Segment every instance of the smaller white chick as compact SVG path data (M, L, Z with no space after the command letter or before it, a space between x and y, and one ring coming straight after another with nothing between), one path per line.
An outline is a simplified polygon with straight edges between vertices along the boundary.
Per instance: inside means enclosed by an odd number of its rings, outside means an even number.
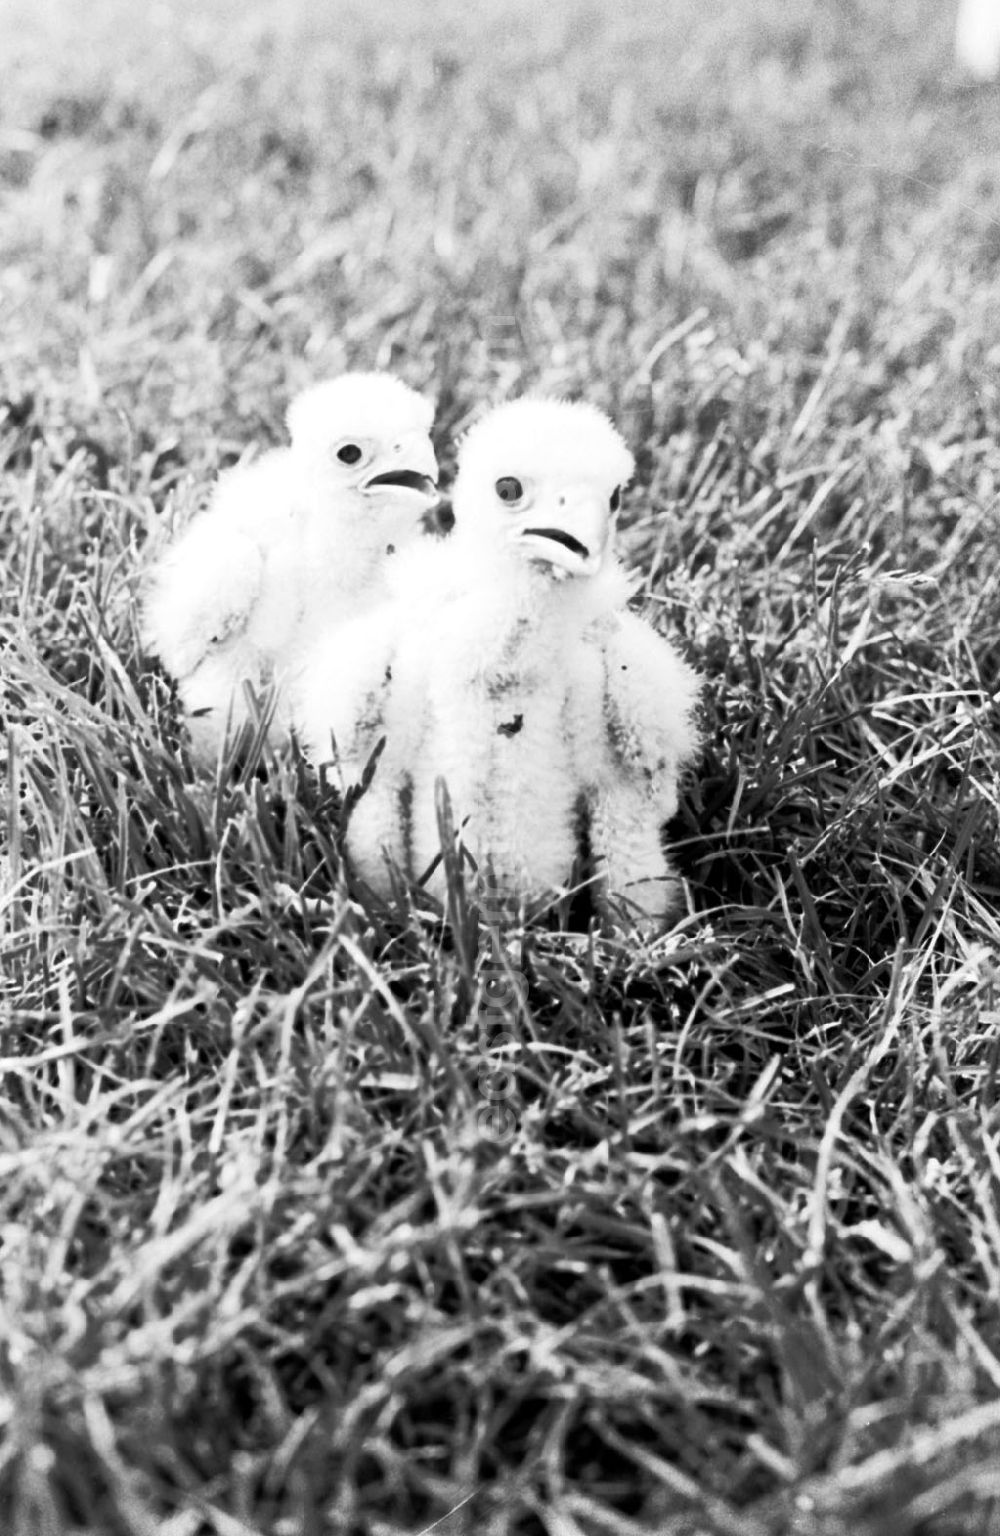
M444 545L414 551L393 573L394 599L319 643L303 665L297 689L297 730L313 760L337 763L345 782L357 780L380 736L387 740L370 785L353 809L346 830L346 851L362 879L383 895L391 889L390 861L440 895L444 885L435 795L438 779L445 780L463 845L503 899L529 907L565 893L579 876L581 851L601 909L615 897L657 926L671 913L679 888L662 845L662 824L676 811L678 775L695 753L697 677L669 644L626 608L629 586L611 551L614 520L634 459L608 419L592 406L526 398L495 409L472 428L461 446L454 495L454 532Z
M978 81L985 82L995 80L1000 74L1000 0L960 0L957 12L954 41L956 61L961 69Z
M278 747L290 731L288 687L303 647L329 623L349 619L385 594L384 575L391 556L422 533L421 518L437 501L437 464L430 436L433 406L395 377L379 373L353 373L314 385L292 400L287 417L291 445L222 475L209 506L192 522L153 570L144 606L143 641L175 679L185 710L196 759L214 763L225 740L251 720L250 694L270 695L269 742Z

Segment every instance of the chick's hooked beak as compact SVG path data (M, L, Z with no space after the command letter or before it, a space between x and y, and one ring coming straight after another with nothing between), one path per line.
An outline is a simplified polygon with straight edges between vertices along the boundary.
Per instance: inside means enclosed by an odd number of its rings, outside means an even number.
M589 486L569 486L536 502L511 533L511 541L524 551L529 559L547 564L556 572L577 576L594 575L602 566L609 542L611 529L607 502Z
M361 489L364 493L415 496L422 502L421 510L439 500L437 485L438 467L432 444L424 431L415 430L401 435L383 452L376 457L369 473L361 483Z

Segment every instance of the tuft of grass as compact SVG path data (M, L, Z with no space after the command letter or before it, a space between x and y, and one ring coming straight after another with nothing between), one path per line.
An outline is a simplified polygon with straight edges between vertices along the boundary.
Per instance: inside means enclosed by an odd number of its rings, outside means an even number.
M999 123L993 91L963 89L947 62L951 19L929 0L865 5L501 4L474 16L442 0L416 7L169 3L149 12L98 0L80 18L59 0L9 0L0 150L4 314L0 382L0 1499L10 1532L105 1536L411 1536L419 1530L499 1536L830 1536L994 1531L1000 1519L1000 1108L1000 585L997 580ZM196 507L212 475L252 446L279 440L286 398L305 380L351 366L390 367L437 394L441 461L482 404L529 387L586 396L611 410L638 453L622 538L646 610L705 674L705 752L669 832L689 903L669 936L575 934L497 913L451 859L444 914L413 888L373 903L340 865L337 798L299 760L265 761L259 743L213 778L192 770L169 684L139 651L135 611L147 562Z

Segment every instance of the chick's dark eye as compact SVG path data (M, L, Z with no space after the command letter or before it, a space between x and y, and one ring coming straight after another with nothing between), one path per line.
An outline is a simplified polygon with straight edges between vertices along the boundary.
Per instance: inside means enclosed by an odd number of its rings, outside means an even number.
M337 457L339 461L346 465L353 465L359 462L363 456L362 450L357 444L351 443L346 443L337 450Z
M523 485L517 478L510 476L499 478L495 485L496 494L501 501L509 505L518 502L522 497L524 493Z
M621 505L622 494L620 486L614 489L610 499L610 509L612 513L617 512Z

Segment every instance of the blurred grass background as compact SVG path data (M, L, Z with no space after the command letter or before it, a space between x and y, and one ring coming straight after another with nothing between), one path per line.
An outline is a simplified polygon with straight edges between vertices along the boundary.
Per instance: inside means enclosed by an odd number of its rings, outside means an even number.
M888 416L920 366L944 369L923 411L961 412L974 377L979 407L995 420L988 359L995 331L997 113L991 93L961 91L950 62L950 8L908 1L888 8L858 3L699 7L693 4L490 6L476 16L443 3L393 6L22 6L5 3L7 368L85 358L81 408L119 399L173 421L270 418L291 375L387 361L438 384L450 409L463 374L497 391L540 380L587 388L629 412L643 360L672 321L707 301L713 324L759 368L780 355L781 410L796 410L840 314ZM664 392L673 385L669 353L654 372ZM852 378L850 411L865 405L864 389Z

